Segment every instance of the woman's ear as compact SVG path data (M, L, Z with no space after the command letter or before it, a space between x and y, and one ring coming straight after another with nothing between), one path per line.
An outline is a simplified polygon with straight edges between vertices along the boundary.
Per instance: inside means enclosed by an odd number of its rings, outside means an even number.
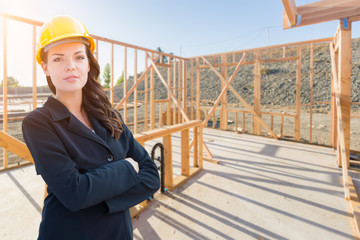
M41 65L41 67L43 71L46 76L50 76L49 72L48 71L48 65L44 62L42 60Z

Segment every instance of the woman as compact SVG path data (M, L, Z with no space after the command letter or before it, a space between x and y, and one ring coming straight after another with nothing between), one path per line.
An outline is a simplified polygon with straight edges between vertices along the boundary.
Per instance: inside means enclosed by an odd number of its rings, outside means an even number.
M59 16L51 19L42 26L40 38L37 47L37 61L41 66L47 78L47 82L55 97L49 97L44 106L33 111L24 119L22 128L25 141L33 157L37 173L41 175L47 185L48 195L45 199L38 239L132 239L132 225L129 208L141 202L156 192L160 185L157 168L144 148L134 139L132 134L122 121L120 115L113 109L106 95L98 81L99 72L99 66L93 55L95 44L93 39L88 33L84 25L78 20L69 16ZM139 164L139 172L136 171L126 158L133 158Z

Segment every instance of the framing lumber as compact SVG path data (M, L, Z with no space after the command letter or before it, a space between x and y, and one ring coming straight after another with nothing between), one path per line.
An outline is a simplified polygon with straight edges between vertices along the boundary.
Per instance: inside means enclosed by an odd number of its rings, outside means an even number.
M337 150L339 157L341 157L342 164L343 182L345 195L345 199L348 200L350 199L349 185L348 176L348 168L347 159L349 159L349 155L347 155L346 147L345 142L345 135L343 125L342 117L341 104L340 97L339 80L337 76L337 72L335 62L335 54L334 47L332 43L330 43L330 50L331 56L333 81L335 90L336 106L338 114L337 128L338 132L338 140L340 144L340 149Z
M7 109L8 102L7 95L8 91L7 85L8 87L7 78L7 36L6 31L7 33L6 24L6 18L4 18L3 21L3 129L4 133L7 133L8 127L8 109ZM8 148L4 147L3 152L3 162L4 168L8 168L8 154L7 149Z
M151 68L150 81L150 128L152 131L155 127L155 106L154 99L155 101L154 90L155 83L154 74L154 68ZM154 57L154 53L151 53L151 55L150 62ZM161 55L157 56L161 59ZM157 62L156 60L155 62Z
M349 18L352 21L356 21L360 20L360 8L358 0L333 0L319 1L299 6L292 6L288 0L282 0L285 9L286 15L283 16L283 24L284 29L314 24L324 22L345 18ZM288 18L290 23L286 25L286 18ZM292 22L294 17L295 17L295 22Z
M33 66L32 70L33 72L33 86L32 90L33 98L33 109L36 109L37 107L37 89L36 72L37 63L36 60L36 27L37 26L33 25L33 37L32 42L33 40L32 49L32 59Z
M289 21L291 25L292 26L296 25L296 7L295 0L282 0L283 6L284 4L285 12Z
M222 94L221 101L220 120L220 129L225 130L227 130L228 126L228 122L227 103L227 91L226 91ZM224 79L227 79L227 67L223 65L222 65L221 69L222 73ZM228 55L224 54L220 57L222 58L222 63L225 64L227 63L227 56ZM221 81L221 88L223 89L227 85L225 82ZM215 124L215 121L213 121L213 124Z
M137 111L138 105L137 94L138 96L137 88L135 88L134 91L134 133L138 132L137 131L138 125L138 116ZM134 49L134 83L137 82L137 49Z
M212 107L210 111L207 115L203 122L203 126L204 128L207 124L209 119L216 109L216 108L220 102L223 96L227 91L231 83L235 77L238 71L242 65L245 60L246 56L245 52L242 58L238 63L233 73L229 79L224 86L220 94Z
M125 94L124 94L124 96L120 101L115 108L117 110L119 110L122 104L123 105L127 100L127 99L135 89L141 82L152 68L152 66L150 66L146 68L146 69L142 74L139 79L135 82L131 89ZM153 61L157 61L159 59L159 55L158 57ZM125 83L126 76L125 74L124 77L124 81ZM125 93L125 89L124 88L124 93ZM126 108L125 106L124 111Z
M313 109L313 43L311 43L310 48L310 112L309 110L310 119L309 124L310 122L310 128L309 143L312 143L312 131Z
M115 108L116 110L120 110L119 109L122 104L124 104L124 116L123 116L125 124L127 123L127 98L130 96L131 92L128 96L127 91L127 48L125 45L124 50L124 74L123 91L124 97L120 102ZM135 87L135 84L134 85Z
M347 166L349 167L350 147L350 128L351 96L351 23L348 24L349 29L345 29L343 20L341 20L339 30L339 48L338 52L339 56L338 63L338 75L337 77L339 85L341 109L342 118L341 119L343 125L344 131L344 135L346 154L347 158L346 159ZM339 115L339 112L336 113Z
M2 131L0 131L0 146L28 161L32 163L34 163L33 159L27 147L24 143L20 141L8 134Z
M160 72L157 67L155 63L151 57L150 59L150 63L158 75L161 81L167 90L176 106L180 111L184 118L185 118L186 122L189 122L190 120L187 115L183 109L181 105L176 98L176 97L172 92L171 88L170 88Z
M260 50L258 50L254 52L255 59L254 70L254 110L257 114L257 115L261 117L261 75L260 56ZM253 133L257 135L261 135L261 125L253 115Z
M294 137L296 141L300 141L300 126L301 102L301 94L300 96L301 90L301 45L298 45L297 48L297 54L298 58L297 63L296 82L296 108L295 127L295 137Z
M269 132L275 139L278 139L277 135L273 132L261 118L251 107L236 91L235 89L230 86L228 87L241 102L258 120ZM203 55L202 57L203 61L207 63L215 74L224 82L226 83L226 81L223 77L210 63Z

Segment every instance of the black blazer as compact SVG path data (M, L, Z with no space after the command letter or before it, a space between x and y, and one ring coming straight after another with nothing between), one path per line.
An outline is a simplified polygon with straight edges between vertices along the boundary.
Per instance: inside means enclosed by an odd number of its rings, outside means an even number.
M141 202L156 192L160 185L158 171L156 166L146 151L135 139L125 124L123 132L118 140L114 139L108 131L93 117L89 114L89 119L94 129L94 133L78 120L63 104L53 97L49 97L44 106L33 111L24 119L22 127L24 139L33 157L37 173L41 175L48 186L47 190L49 194L44 201L44 205L38 239L132 239L132 223L129 208ZM132 158L140 165L138 174L129 162L124 158Z

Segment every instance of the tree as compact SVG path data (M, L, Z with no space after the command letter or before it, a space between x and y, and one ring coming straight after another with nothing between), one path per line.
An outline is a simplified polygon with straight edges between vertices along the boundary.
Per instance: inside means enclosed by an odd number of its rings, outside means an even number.
M123 71L120 77L119 77L115 85L117 86L118 85L122 83L123 83L124 79L124 73Z
M19 87L19 83L18 80L17 80L13 77L12 76L8 76L7 79L7 86L10 87L14 88ZM2 79L0 86L3 87L3 82L4 82Z
M167 57L166 56L162 56L162 63L167 63L168 61L167 62ZM158 46L156 50L161 53L163 53L162 49L159 47ZM160 60L157 61L160 62Z
M111 64L107 63L104 69L103 78L104 82L103 87L106 88L110 88L111 77L110 70L110 65Z

